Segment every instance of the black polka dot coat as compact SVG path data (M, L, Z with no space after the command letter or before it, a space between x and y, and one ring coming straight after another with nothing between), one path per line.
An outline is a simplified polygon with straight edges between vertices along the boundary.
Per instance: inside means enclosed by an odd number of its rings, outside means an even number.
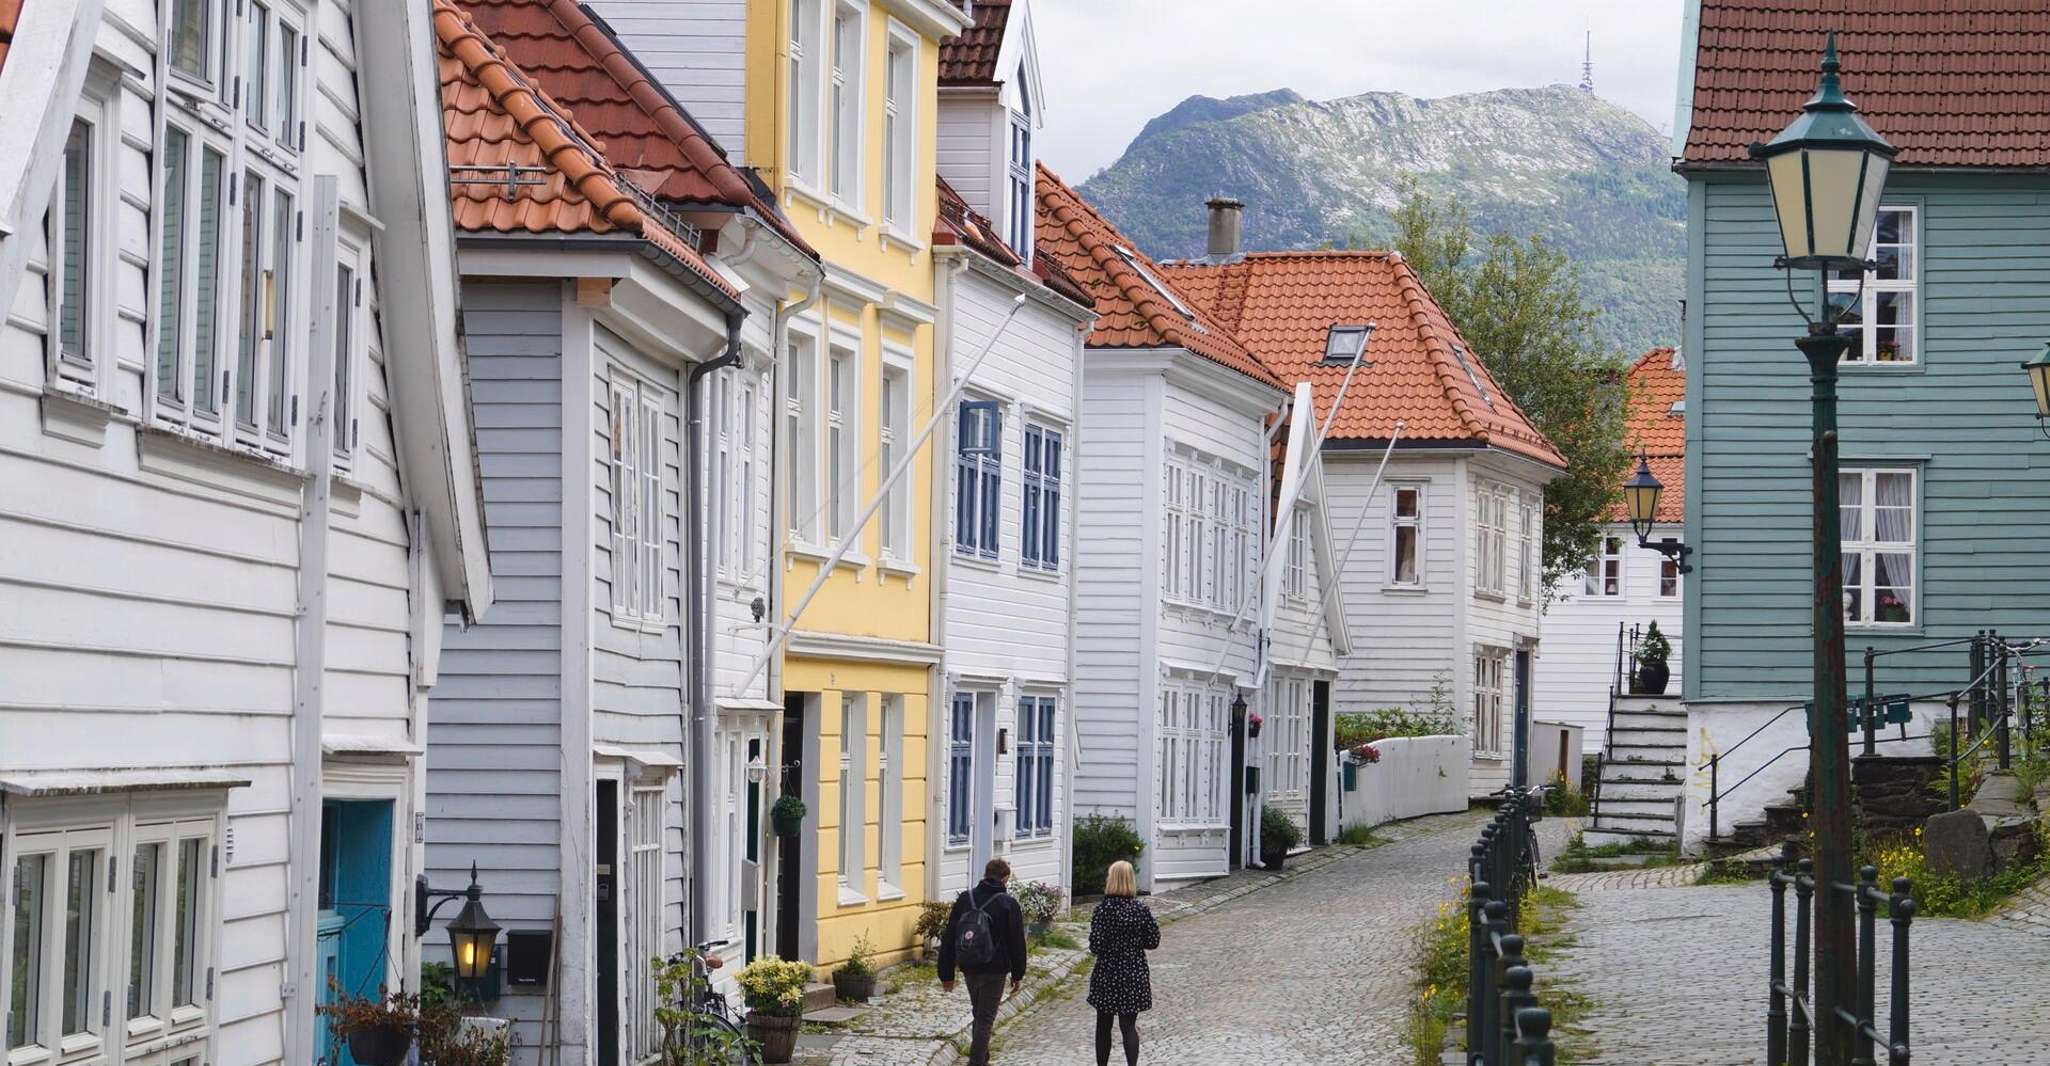
M1111 897L1104 899L1093 912L1089 936L1089 951L1096 957L1087 1002L1098 1010L1123 1015L1152 1009L1149 969L1145 953L1160 945L1160 930L1154 915L1144 904L1133 898Z

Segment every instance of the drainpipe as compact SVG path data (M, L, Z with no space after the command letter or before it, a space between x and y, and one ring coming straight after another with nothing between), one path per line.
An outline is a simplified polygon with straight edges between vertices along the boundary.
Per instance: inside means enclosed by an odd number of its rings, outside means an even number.
M710 831L711 796L709 762L714 746L715 709L710 666L712 659L713 609L706 572L709 547L716 539L708 534L704 517L704 422L701 381L712 373L740 363L740 337L745 311L738 305L727 311L726 350L719 357L695 365L688 371L685 389L688 440L692 450L687 459L684 536L686 555L688 614L695 626L689 636L688 669L692 687L688 725L686 775L689 805L690 900L690 947L706 940L709 923L704 908L711 884L711 855L705 845Z

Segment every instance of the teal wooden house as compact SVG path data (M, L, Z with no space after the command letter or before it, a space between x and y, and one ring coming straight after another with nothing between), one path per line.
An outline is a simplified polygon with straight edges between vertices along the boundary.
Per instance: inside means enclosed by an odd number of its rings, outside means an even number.
M1675 169L1688 180L1686 538L1695 551L1684 594L1689 645L1681 686L1690 714L1689 798L1683 834L1691 843L1706 836L1704 760L1720 752L1722 789L1807 738L1800 711L1774 718L1809 697L1811 612L1809 393L1806 363L1792 345L1804 322L1790 301L1854 303L1845 328L1854 338L1841 373L1842 510L1847 654L1852 695L1863 693L1865 649L1877 651L1876 691L1926 696L1967 683L1967 649L1907 650L1993 628L2013 637L2050 636L2050 453L2021 364L2050 340L2050 118L2039 87L2050 70L2050 8L2013 4L1997 15L1944 0L1901 0L1880 11L1856 0L1761 5L1737 0L1689 0L1676 116ZM1748 149L1784 128L1814 89L1826 34L1838 30L1845 90L1878 132L1899 148L1870 254L1878 269L1828 279L1773 268L1781 248L1762 169ZM1722 827L1784 797L1806 770L1798 750L1720 802ZM1922 733L1941 700L1916 700L1916 723L1888 733ZM1737 741L1770 721L1764 732L1737 750Z

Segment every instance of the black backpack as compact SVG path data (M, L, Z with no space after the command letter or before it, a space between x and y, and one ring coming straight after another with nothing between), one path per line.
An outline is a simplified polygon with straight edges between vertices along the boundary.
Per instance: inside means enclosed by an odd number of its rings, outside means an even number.
M965 895L971 906L957 924L955 934L956 959L963 968L986 968L995 961L998 948L994 929L986 907L997 895L993 892L989 900L978 903L971 888Z

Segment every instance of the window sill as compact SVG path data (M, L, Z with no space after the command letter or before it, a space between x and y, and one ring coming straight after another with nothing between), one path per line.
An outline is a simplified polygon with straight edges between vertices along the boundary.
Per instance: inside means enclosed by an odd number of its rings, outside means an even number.
M899 577L908 587L922 573L922 569L915 563L898 560L886 555L879 560L876 565L882 583L887 583L887 579L893 575Z
M96 448L104 445L106 426L122 414L121 408L79 391L77 386L69 383L52 383L42 394L41 403L44 431L50 435Z
M845 908L865 906L873 902L869 897L844 884L839 886L837 897L838 907Z
M885 222L880 231L881 242L886 251L893 246L898 247L914 256L926 250L926 245L892 223Z
M894 902L906 898L906 891L890 883L879 879L875 901L879 903L886 902Z
M793 176L786 183L786 191L795 199L816 210L824 223L831 225L837 221L845 220L861 232L873 227L875 223L843 200L828 193L817 191Z
M822 567L832 556L832 549L823 549L815 546L794 544L786 549L791 561L804 560ZM835 568L849 570L859 573L870 565L870 561L862 554L850 551L841 556Z
M1029 564L1021 564L1018 573L1022 577L1049 583L1058 583L1066 577L1063 570L1057 567L1051 569Z
M155 425L146 425L138 432L138 455L140 468L165 476L232 491L282 506L298 507L308 475L258 452L227 446L192 433Z
M1474 593L1474 599L1498 603L1507 603L1508 598L1505 593L1477 589Z
M615 606L611 612L611 624L614 629L648 635L660 635L666 631L667 624L664 620L636 617Z
M1864 633L1876 635L1920 635L1923 630L1919 623L1911 622L1894 623L1876 622L1847 622L1844 626L1846 633Z
M1421 584L1407 584L1385 583L1381 586L1381 592L1404 595L1421 595L1430 592L1429 587Z
M982 555L978 553L973 553L956 550L950 554L953 562L992 573L997 573L1001 571L1001 558Z
M1189 834L1229 831L1229 823L1206 824L1192 823L1190 824L1164 824L1159 826L1160 831L1164 833Z

